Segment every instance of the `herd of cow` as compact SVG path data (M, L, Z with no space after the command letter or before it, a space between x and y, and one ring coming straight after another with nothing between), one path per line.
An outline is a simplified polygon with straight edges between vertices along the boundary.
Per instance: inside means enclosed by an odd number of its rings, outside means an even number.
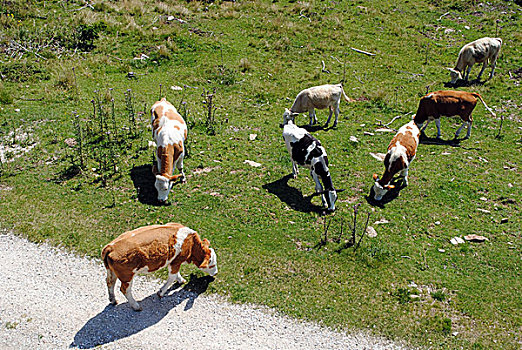
M164 225L152 225L125 232L103 248L102 259L107 270L107 284L110 303L116 304L114 290L117 279L122 283L120 289L133 309L139 311L141 307L132 296L131 289L134 276L139 273L152 272L167 266L169 274L167 281L157 293L161 298L174 282L185 283L179 272L182 263L193 263L201 270L213 276L217 273L217 257L208 240L200 238L197 232L180 224L169 223ZM350 102L343 89L342 84L317 86L303 90L297 96L291 108L284 111L283 118L283 137L293 165L292 169L294 178L299 174L298 165L309 169L315 184L316 193L320 194L324 205L330 211L334 211L338 190L334 187L329 169L326 151L319 141L306 130L295 125L295 117L301 113L309 112L310 126L317 122L315 110L329 108L328 124L335 113L334 127L337 123L341 97ZM385 172L381 178L374 174L373 198L379 202L387 192L394 187L391 183L394 176L398 173L406 187L409 164L415 157L420 135L431 120L436 120L438 139L441 135L439 117L444 116L460 116L464 124L456 131L455 138L459 136L461 129L467 124L466 139L470 137L473 110L479 98L490 113L495 115L478 93L459 91L435 91L421 98L417 111L412 120L401 127L391 141L384 159ZM165 202L175 181L186 181L183 166L185 152L184 143L187 137L187 125L173 105L163 98L151 107L151 120L153 137L156 144L156 161L153 167L158 201ZM463 78L462 73L466 73L464 79L468 80L472 64L483 63L478 80L489 62L492 68L489 78L492 78L502 42L501 38L482 38L465 45L460 51L456 67L451 70L452 84ZM179 171L179 175L173 175L175 168Z

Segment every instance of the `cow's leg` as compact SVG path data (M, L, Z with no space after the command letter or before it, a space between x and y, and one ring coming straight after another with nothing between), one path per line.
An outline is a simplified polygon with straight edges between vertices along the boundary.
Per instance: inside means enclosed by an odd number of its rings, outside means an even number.
M333 112L333 110L332 106L329 106L329 116L325 125L326 126L328 126L330 122ZM336 126L337 121L336 119L334 126L335 124Z
M322 192L323 191L323 187L320 181L318 176L315 172L312 169L310 173L315 182L315 189L316 193ZM322 202L324 206L327 206L327 202L324 193L321 195Z
M496 65L497 56L496 56L491 59L491 64L492 70L490 74L490 79L493 78Z
M298 177L297 176L299 172L298 166L297 162L296 162L292 160L292 165L293 177L294 179Z
M109 268L107 268L107 274L106 281L108 289L109 299L110 303L114 305L118 303L117 302L115 296L115 286L117 279L117 277L113 271Z
M470 137L471 127L471 123L467 121L463 121L463 122L460 128L456 131L455 138L459 138L458 137L462 129L463 129L467 124L468 128L466 139Z
M315 110L313 107L310 111L309 109L310 125L310 126L315 124L316 122L317 124L317 120Z
M137 303L133 296L131 291L132 287L132 284L133 280L128 281L122 281L120 289L121 291L125 296L132 308L136 311L140 311L142 310L141 306Z
M437 138L440 138L441 137L441 133L440 118L436 118L438 119L435 119L435 121L437 128Z
M428 125L431 121L430 119L427 119L425 123L420 130L421 132L425 132L424 131Z
M181 264L177 263L173 263L168 266L169 274L168 278L166 282L160 289L157 293L159 297L163 297L168 290L172 285L175 282L181 283L185 283L186 281L180 274L179 272Z
M472 67L473 66L468 66L466 70L465 79L467 81L468 81L470 72Z
M408 168L406 168L401 171L400 176L403 177L405 187L406 186L408 186L408 178L407 180L408 172Z
M184 169L183 165L184 153L185 152L183 152L178 159L177 164L176 162L176 167L179 171L181 175L182 175L180 180L182 183L186 183L187 182L185 174L183 169Z
M340 112L339 103L338 101L335 106L334 112L335 114L335 120L333 126L334 127L336 127L338 122L338 116Z
M487 59L486 59L483 64L481 69L478 75L477 80L481 81L480 80L480 79L487 65L488 61Z

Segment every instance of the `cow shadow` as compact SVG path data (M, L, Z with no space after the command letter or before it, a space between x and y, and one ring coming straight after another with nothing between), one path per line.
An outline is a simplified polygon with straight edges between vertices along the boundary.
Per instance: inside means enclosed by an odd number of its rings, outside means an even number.
M378 207L382 209L385 208L386 204L396 199L399 195L401 190L406 187L402 178L399 177L394 179L390 184L395 185L395 188L390 190L379 200L375 200L374 197L373 183L370 189L369 194L365 196L367 203L373 207Z
M304 129L308 132L311 133L319 131L319 130L324 131L328 131L333 129L337 129L337 126L333 127L333 123L328 126L325 124L315 124L310 126L309 124L304 124L306 125L298 126Z
M316 205L311 202L312 198L316 195L315 193L309 196L303 196L301 191L288 185L288 181L294 177L290 174L285 176L280 179L264 185L262 187L272 194L276 195L281 201L285 203L294 210L307 213L314 212L322 214L325 211L323 207Z
M140 203L150 205L156 206L160 206L171 205L168 201L166 203L162 203L157 200L157 191L155 187L155 177L152 172L152 165L148 164L134 167L130 170L130 176L137 193L137 198ZM182 180L179 180L173 184L175 185L180 184Z
M470 80L458 79L455 83L447 82L444 83L444 86L448 88L468 87L475 86L482 86L487 81L482 81L478 79Z
M448 140L444 140L440 138L434 137L429 137L423 132L421 132L421 134L419 138L419 144L434 145L442 145L454 147L460 147L461 145L460 146L461 141L467 140L464 138L456 138Z
M176 290L181 284L175 284L169 290L164 297L160 299L155 293L138 302L143 307L143 311L139 312L134 311L127 302L116 305L109 304L100 313L89 320L86 323L75 335L73 341L69 347L76 347L82 349L90 349L131 336L147 328L156 324L164 318L171 310L179 305L186 300L184 311L191 309L196 299L207 290L209 283L215 279L210 276L198 277L194 274L191 274L189 282L181 289Z

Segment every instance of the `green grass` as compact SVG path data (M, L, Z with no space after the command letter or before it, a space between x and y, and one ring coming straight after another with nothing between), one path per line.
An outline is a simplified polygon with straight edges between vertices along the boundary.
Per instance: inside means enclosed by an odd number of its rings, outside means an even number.
M36 241L46 240L90 256L99 256L101 247L122 232L143 225L175 221L195 229L211 241L219 256L220 274L208 291L227 296L231 301L264 304L290 315L346 330L363 329L417 346L446 349L518 349L522 340L520 251L521 107L521 9L511 1L494 1L480 4L467 1L435 1L345 2L305 1L180 2L175 5L136 0L123 2L92 2L94 9L84 8L85 2L8 2L0 6L0 22L4 28L0 37L0 143L29 145L30 141L14 140L12 130L29 132L38 145L13 161L0 164L0 226ZM504 43L494 79L462 90L479 92L500 117L495 119L479 104L475 110L472 137L456 146L422 144L410 169L410 184L392 201L380 207L367 203L373 173L382 173L383 165L370 157L369 152L384 152L393 134L376 132L372 137L362 133L375 130L377 119L387 122L396 116L415 111L419 98L427 91L443 89L461 46L482 36L495 36L496 29ZM325 217L310 209L321 204L317 196L310 205L301 197L313 194L313 181L303 169L298 179L284 182L292 167L278 127L283 112L300 90L315 85L340 82L345 75L345 93L359 102L341 104L342 111L337 129L314 131L328 151L335 187L348 189L340 194L336 214ZM157 207L143 199L156 194L138 192L136 183L151 181L148 170L152 157L148 110L161 91L185 116L190 127L188 146L191 156L184 161L189 183L176 186L170 196L171 206ZM365 237L357 250L345 247L355 203L360 203L358 235L367 212L378 237ZM209 135L202 91L215 89L216 136ZM489 241L452 246L449 239L473 233L486 236ZM460 122L447 118L442 120L443 139L451 139ZM82 131L84 169L80 169L79 146L66 146L65 139L79 140L79 125ZM94 116L91 100L100 101L109 135L101 133L99 105ZM332 220L327 245L318 248L325 220ZM352 51L350 46L377 54L372 58ZM344 220L344 234L339 244L333 241L340 233L340 223ZM501 115L505 116L501 137L496 139ZM248 159L263 164L258 169L243 163ZM326 122L327 112L317 111L320 124ZM402 117L391 126L398 129L409 117ZM129 89L136 129L130 116ZM297 124L307 124L308 116L301 115ZM435 135L435 125L428 126L427 134ZM471 75L475 78L480 67L474 66ZM321 72L323 60L330 73ZM351 134L360 140L356 144L349 140ZM251 133L257 134L256 141L248 141ZM171 90L171 86L186 87L181 91ZM389 223L373 224L384 217ZM144 53L149 59L135 60ZM186 276L194 269L184 267Z

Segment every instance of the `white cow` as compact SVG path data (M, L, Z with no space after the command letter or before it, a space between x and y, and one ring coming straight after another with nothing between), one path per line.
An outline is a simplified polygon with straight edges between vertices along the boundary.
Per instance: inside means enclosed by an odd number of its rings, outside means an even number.
M342 84L338 84L336 85L324 85L312 87L301 91L296 97L292 106L290 109L285 109L283 117L285 118L291 115L297 115L300 113L309 113L310 121L310 125L317 123L315 109L322 109L329 108L329 116L325 125L327 126L331 119L333 113L335 113L335 120L333 126L337 126L339 111L339 105L342 96L348 103L352 101L344 92Z
M455 68L447 68L450 70L451 82L453 85L459 79L463 79L462 74L466 71L464 79L467 81L469 77L470 70L475 63L483 63L482 68L477 78L479 80L485 69L488 62L491 64L492 70L490 74L490 79L493 77L496 65L496 61L501 50L502 40L501 38L493 38L485 37L467 44L460 50L457 62Z

